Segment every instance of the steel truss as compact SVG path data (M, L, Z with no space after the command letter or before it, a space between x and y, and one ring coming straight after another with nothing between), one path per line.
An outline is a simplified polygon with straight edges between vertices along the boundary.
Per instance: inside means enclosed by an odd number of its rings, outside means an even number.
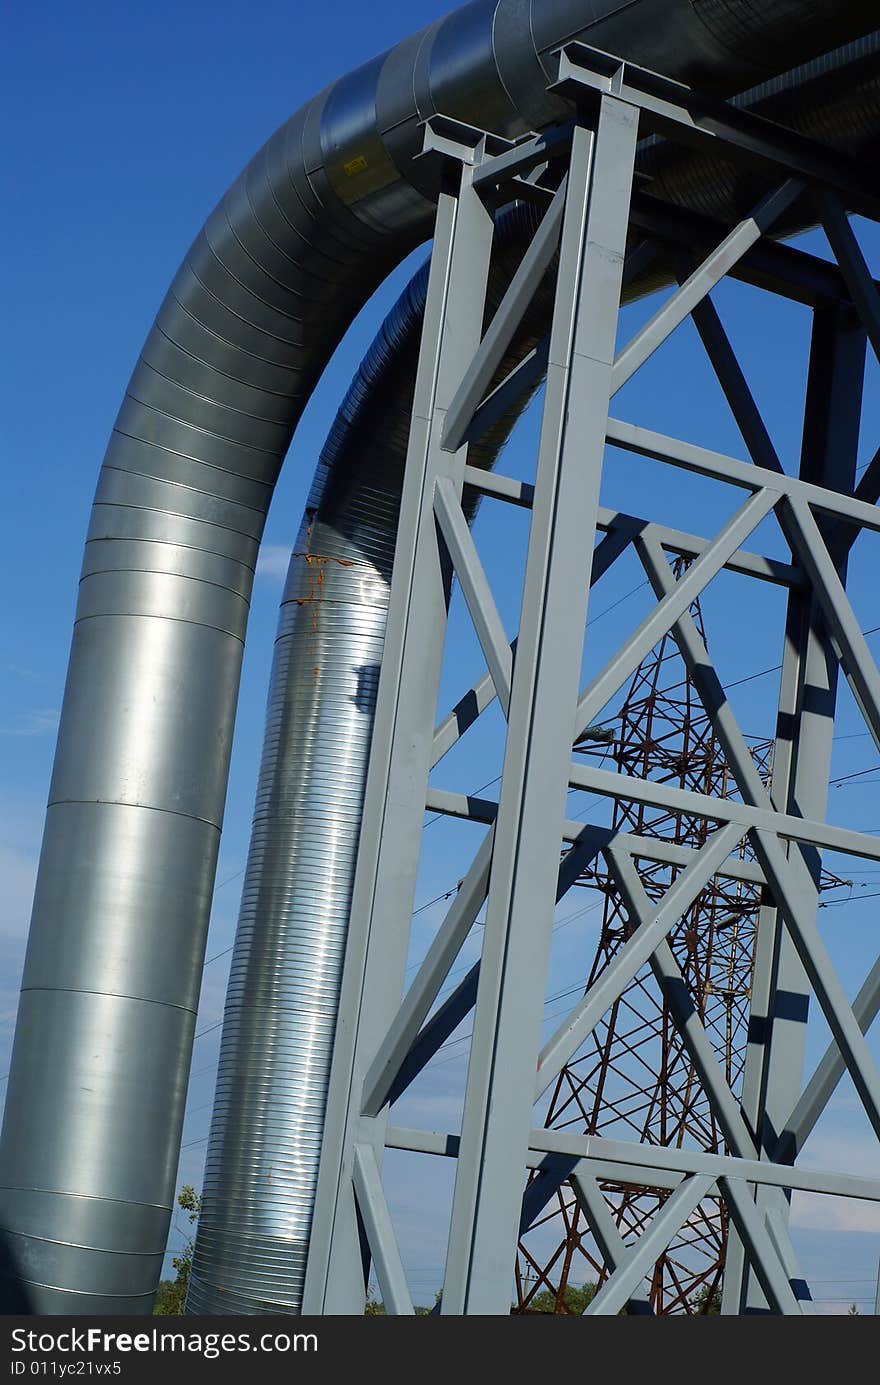
M361 1312L370 1262L389 1313L414 1311L380 1174L386 1146L456 1159L442 1313L509 1313L517 1243L568 1178L609 1273L588 1314L641 1311L645 1276L706 1198L720 1198L732 1225L722 1310L801 1314L809 1305L786 1227L791 1189L880 1200L880 1181L798 1168L795 1158L845 1070L880 1137L880 1077L863 1035L880 1005L880 960L850 1006L815 924L822 848L880 860L880 839L825 823L836 683L841 670L880 749L880 677L845 592L847 554L861 529L880 530L880 454L854 484L866 339L880 356L880 301L843 207L880 219L880 202L859 169L802 139L580 45L560 52L557 86L578 103L573 125L511 145L438 118L426 127L425 150L440 166L441 185L391 596L303 1312ZM763 888L742 1093L735 1095L695 1007L669 1007L725 1142L722 1154L534 1127L534 1108L647 962L670 996L683 995L681 971L667 936L717 874ZM622 774L572 758L572 747L665 635L672 634L715 732L739 795L730 798ZM673 260L707 243L707 228L678 213L670 217L632 186L636 138L655 131L760 167L773 186L742 221L681 274L680 286L620 351L615 350L621 287L628 273L658 253ZM689 609L723 567L789 589L772 791L766 789ZM728 274L813 306L813 330L800 475L785 474L708 294ZM748 463L610 417L610 400L689 314L695 323L747 444ZM625 901L632 934L542 1047L540 1037L554 905L600 856ZM605 443L735 486L747 497L716 535L704 539L598 505ZM484 837L418 972L403 994L424 808L484 824ZM515 658L461 506L465 486L532 512ZM652 612L583 690L579 690L589 589L630 546L641 560L657 600ZM472 1008L473 1028L461 1133L392 1128L388 1109ZM547 375L534 486L469 467L466 447L529 381ZM508 723L498 802L435 787L430 772L496 697ZM569 787L693 816L711 825L699 848L566 819ZM483 306L495 207L515 196L538 198L547 210L501 305L483 335ZM485 656L488 673L434 726L449 593L454 571ZM536 285L558 257L555 309L548 340L487 397L494 373ZM814 199L838 263L835 267L765 239L777 220L803 197ZM635 1244L625 1245L601 1186L625 1183L668 1192ZM482 958L438 1009L437 996L485 901ZM812 997L834 1036L814 1075L803 1085L803 1034ZM775 520L792 554L787 564L743 548L760 523ZM660 899L649 898L634 864L648 858L682 867ZM693 559L676 579L666 553Z
M677 1024L676 1007L655 954L623 991L596 1028L584 1052L563 1068L553 1090L544 1125L596 1135L622 1133L643 1142L724 1152L724 1137ZM619 772L725 797L737 792L710 719L687 675L673 635L668 633L638 668L605 740L592 728L577 751L612 759ZM761 886L717 873L669 932L668 943L685 983L684 1003L695 1008L734 1096L741 1094ZM609 1273L572 1187L565 1182L521 1242L516 1275L516 1312L574 1312L582 1301L570 1291L584 1281L602 1284ZM706 1198L651 1268L647 1304L657 1315L703 1311L718 1303L729 1223L723 1198ZM614 831L659 838L693 850L704 846L711 830L707 818L615 799L612 822ZM585 989L589 990L633 932L625 900L612 874L597 863L577 881L602 895L602 926ZM623 1242L634 1244L669 1193L630 1185L602 1185ZM639 880L649 900L659 902L682 867L636 858ZM773 743L765 740L749 745L763 784L770 784ZM702 639L706 639L698 600L689 610ZM684 574L689 561L679 557L672 568L676 580Z
M544 1125L596 1135L620 1133L654 1145L692 1145L709 1152L725 1152L724 1136L676 1022L676 996L669 996L656 956L636 975L594 1031L584 1051L563 1068L553 1090ZM591 728L575 750L613 760L618 772L724 797L737 791L710 718L685 670L674 636L668 633L636 671L621 707L605 729ZM710 880L670 932L668 941L685 983L684 1004L696 1008L731 1091L740 1099L745 1061L761 886L720 872ZM583 1282L601 1285L609 1273L572 1187L566 1181L521 1241L517 1265L515 1312L582 1312L584 1294L575 1292ZM652 1267L646 1290L651 1311L661 1315L717 1312L730 1224L723 1198L706 1198ZM618 799L613 804L613 830L660 838L694 850L704 845L711 828L707 818ZM633 932L625 900L613 876L599 864L588 869L577 882L602 895L602 925L585 989L592 986ZM632 1245L669 1193L637 1186L606 1184L602 1186L623 1241ZM641 884L650 900L659 902L681 866L635 858ZM749 746L764 785L771 785L773 741L756 740ZM706 640L699 599L689 611L701 637ZM823 870L821 887L838 888L845 882ZM689 560L677 558L672 576L682 577ZM753 860L747 839L742 852Z

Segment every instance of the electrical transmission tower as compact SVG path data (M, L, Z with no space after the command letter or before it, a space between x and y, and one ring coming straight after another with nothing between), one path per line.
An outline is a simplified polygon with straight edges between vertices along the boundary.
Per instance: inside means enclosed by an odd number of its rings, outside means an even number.
M724 1137L658 979L646 963L596 1028L585 1051L562 1069L552 1091L544 1128L634 1139L647 1144L725 1153ZM675 640L668 633L634 673L613 732L591 727L577 748L582 754L612 758L619 773L725 799L736 791L712 722L686 673ZM687 996L707 1032L731 1090L739 1097L745 1061L760 895L759 885L718 875L709 881L668 937L687 989ZM582 1312L582 1294L572 1293L586 1283L602 1284L609 1273L574 1191L566 1182L520 1243L517 1271L517 1312ZM705 1198L654 1265L647 1297L656 1315L718 1311L729 1220L722 1198ZM621 799L614 804L613 829L700 850L707 838L707 819ZM594 985L633 932L633 925L615 882L607 872L590 869L578 883L603 895L601 929L585 990ZM625 1244L634 1243L668 1197L668 1190L607 1182L603 1187L609 1211ZM681 868L642 858L636 862L643 888L652 902L660 901ZM770 785L774 742L752 739L749 747L763 783ZM695 601L689 612L705 641L701 604ZM673 569L677 581L688 565L679 559Z
M585 1051L563 1068L552 1091L545 1127L633 1138L645 1143L722 1152L723 1136L649 964L636 975L594 1032ZM668 634L635 672L620 713L618 729L602 753L612 755L618 772L726 798L730 792L729 770L710 721L687 676L674 641ZM732 1090L738 1093L744 1060L760 888L747 882L716 876L705 886L669 936L669 943ZM604 1266L572 1188L566 1183L521 1245L517 1281L519 1311L540 1307L565 1313L570 1286L604 1278ZM649 1296L654 1313L689 1312L699 1290L699 1302L709 1302L717 1292L724 1261L726 1218L721 1200L706 1198L655 1264ZM620 799L614 805L613 828L699 850L707 838L707 820ZM582 884L603 893L602 926L586 987L592 986L633 931L625 905L608 872L590 870L581 877ZM663 1190L610 1185L604 1189L623 1241L632 1243L666 1198ZM663 897L679 868L644 859L636 862L644 889L653 902ZM763 781L768 780L773 744L765 741L751 747ZM593 756L603 742L588 733L579 749ZM704 638L700 603L694 603L690 612Z

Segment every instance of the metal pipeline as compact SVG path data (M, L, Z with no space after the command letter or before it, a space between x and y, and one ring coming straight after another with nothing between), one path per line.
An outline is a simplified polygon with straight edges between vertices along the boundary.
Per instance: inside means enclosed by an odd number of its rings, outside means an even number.
M863 161L867 166L876 160L880 136L880 33L874 33L734 98L731 103ZM641 144L638 167L646 181L644 187L654 197L726 223L753 203L766 187L755 172L716 155L691 153L683 159L680 149L655 137ZM775 237L787 236L805 227L804 208L797 204L772 230Z
M365 780L372 728L427 273L424 265L399 299L365 357L331 428L291 561L281 606L250 852L226 1006L223 1041L188 1305L192 1313L297 1311L302 1292ZM746 94L740 103L854 152L880 127L879 35ZM736 167L648 140L640 147L639 170L650 174L656 195L729 224L758 192ZM535 225L535 214L520 207L500 220L487 304L492 312ZM552 303L552 269L499 370L500 379L533 348L548 327ZM523 397L494 430L469 449L470 463L491 469L528 397ZM625 288L629 299L669 282L670 270L661 261Z
M253 569L271 492L295 424L326 362L353 317L388 271L431 231L432 190L419 163L420 121L437 111L510 134L559 119L566 107L546 93L551 49L575 37L725 95L872 30L873 6L853 0L629 0L476 0L326 89L274 135L219 202L175 278L131 378L105 458L89 529L26 961L0 1148L0 1220L18 1276L38 1313L149 1312L168 1229Z
M218 1077L187 1311L196 1314L290 1312L299 1306L306 1261L368 756L376 701L428 265L414 277L389 315L358 370L328 437L290 565L280 611L251 841L227 997ZM520 205L501 220L487 300L490 311L497 306L538 218L533 209ZM552 281L542 286L500 369L505 373L538 344L552 307ZM493 427L470 451L471 464L492 467L517 416L516 410Z

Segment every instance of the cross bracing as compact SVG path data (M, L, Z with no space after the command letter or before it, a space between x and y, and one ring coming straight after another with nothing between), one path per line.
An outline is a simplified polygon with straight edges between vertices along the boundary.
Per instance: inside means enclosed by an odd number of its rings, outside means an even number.
M663 989L664 979L647 966L641 970L595 1028L585 1048L559 1074L545 1120L548 1127L627 1136L643 1142L721 1150L724 1143L712 1105L701 1085ZM669 933L669 945L690 1002L699 1015L732 1092L739 1094L742 1080L760 890L757 884L715 876ZM673 638L668 634L635 673L614 726L613 741L584 740L583 754L612 758L620 771L726 795L730 777L707 714L685 672ZM520 1246L517 1279L518 1311L567 1311L570 1286L603 1281L610 1272L583 1216L575 1189L565 1183ZM713 1304L721 1284L728 1223L724 1202L707 1198L686 1222L651 1271L649 1301L655 1313L693 1312ZM693 849L703 845L709 832L706 819L656 810L621 799L614 803L613 827L644 836L657 836ZM622 895L609 871L587 870L580 883L603 894L602 926L585 988L589 988L633 930ZM661 1190L608 1186L602 1189L623 1240L633 1245L669 1193ZM636 862L641 885L650 899L661 899L678 868L670 863ZM772 768L772 742L750 745L764 783ZM696 603L691 615L702 632L702 615ZM674 571L680 576L685 560L678 559Z
M880 300L842 206L877 215L875 191L858 169L725 107L703 108L697 95L580 47L560 53L559 80L582 114L553 144L529 139L512 146L440 120L426 128L426 153L442 166L440 196L397 550L304 1304L305 1311L357 1311L371 1262L389 1312L413 1312L381 1169L386 1146L456 1160L441 1312L501 1314L510 1310L516 1244L568 1180L605 1268L588 1315L643 1310L646 1276L713 1198L730 1224L723 1310L801 1314L810 1300L788 1233L788 1197L793 1189L877 1200L880 1184L843 1170L815 1173L796 1158L845 1070L880 1137L880 1076L864 1036L880 1002L878 967L850 1005L816 922L823 850L880 860L878 839L825 820L836 687L841 675L880 748L880 677L846 593L847 554L861 532L878 530L879 465L854 482L865 346L880 347ZM719 1150L538 1127L534 1110L647 964L664 991L679 1048L698 1077ZM731 788L682 786L587 763L573 749L661 640L673 640L723 756ZM725 276L753 274L758 250L762 286L812 302L813 324L800 474L784 470L708 294ZM765 784L691 611L723 570L785 588L787 604L772 786ZM720 1059L704 1014L683 1002L681 965L669 938L710 882L720 877L760 888L747 1049L741 1075ZM668 226L659 230L631 180L637 138L655 130L761 164L769 191L693 265ZM746 461L612 417L611 399L688 316L694 321L746 443ZM554 906L588 869L613 877L632 931L543 1043L541 1025ZM598 505L606 443L738 491L736 508L715 534L688 534ZM473 861L420 967L403 993L424 807L483 826ZM512 649L461 504L465 488L530 511L518 636ZM388 1110L469 1012L474 1013L461 1129L437 1132L391 1125ZM580 687L590 588L625 551L636 553L655 597L654 609ZM468 466L467 445L529 378L547 375L534 483L487 475ZM482 309L496 203L514 192L548 208L494 320L483 330ZM496 700L507 725L498 801L474 799L445 784L435 768ZM435 715L451 578L454 571L486 661L486 673L447 714ZM770 234L778 218L807 196L817 203L840 271L832 297L813 293L809 261L776 256ZM622 280L646 245L679 265L680 285L625 345L616 346ZM703 826L695 843L663 842L640 831L638 820L585 823L566 817L566 796L573 787ZM534 287L556 260L554 320L546 343L487 395L497 365ZM615 1184L664 1191L633 1240L623 1238L602 1189ZM803 1013L811 1005L824 1015L832 1039L814 1074L803 1082ZM484 910L480 960L435 1009L439 993L480 911ZM649 892L635 863L655 860L681 868ZM784 563L760 551L772 525L789 552ZM675 572L668 553L691 560Z

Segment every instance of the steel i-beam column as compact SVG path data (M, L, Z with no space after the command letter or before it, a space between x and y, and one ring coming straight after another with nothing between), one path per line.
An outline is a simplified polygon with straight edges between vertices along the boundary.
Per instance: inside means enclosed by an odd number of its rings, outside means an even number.
M580 672L607 421L638 120L638 109L605 97L594 134L578 127L573 140L519 635L513 679L472 1042L450 1232L442 1313L509 1313L525 1161L534 1097L526 1081L539 1041Z

